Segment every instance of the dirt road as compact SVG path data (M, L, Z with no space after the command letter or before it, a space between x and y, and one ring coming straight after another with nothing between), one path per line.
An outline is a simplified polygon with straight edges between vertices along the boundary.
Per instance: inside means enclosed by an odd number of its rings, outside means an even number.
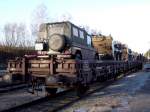
M141 72L134 73L119 80L114 83L110 86L106 88L103 90L99 91L80 101L63 110L59 111L62 112L150 112L150 72L139 71Z

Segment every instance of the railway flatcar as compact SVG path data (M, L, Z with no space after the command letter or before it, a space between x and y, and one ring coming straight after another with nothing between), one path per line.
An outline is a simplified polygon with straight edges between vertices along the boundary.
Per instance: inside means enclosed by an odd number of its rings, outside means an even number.
M86 91L90 84L96 81L107 80L115 78L121 73L124 73L130 70L137 69L141 68L142 63L138 61L114 61L110 60L108 61L104 61L98 60L98 54L94 47L92 46L92 42L91 37L86 31L69 22L59 22L55 23L46 23L41 25L40 27L38 40L36 41L35 48L38 52L36 56L26 56L20 59L9 61L7 71L8 69L8 73L7 77L13 81L19 78L17 77L22 77L22 80L26 82L32 83L34 93L35 86L39 84L43 83L48 94L55 94L58 88L76 88L78 96L82 95Z

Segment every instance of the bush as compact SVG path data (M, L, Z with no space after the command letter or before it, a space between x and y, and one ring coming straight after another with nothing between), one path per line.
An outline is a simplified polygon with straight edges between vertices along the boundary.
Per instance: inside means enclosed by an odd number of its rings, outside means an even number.
M23 47L25 48L21 47L14 47L4 46L0 46L0 63L5 63L10 59L14 59L16 57L22 57L26 54L31 54L36 51L34 49L33 47Z

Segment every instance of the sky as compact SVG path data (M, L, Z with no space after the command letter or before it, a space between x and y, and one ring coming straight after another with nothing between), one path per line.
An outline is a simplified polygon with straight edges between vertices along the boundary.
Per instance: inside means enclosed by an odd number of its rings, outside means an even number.
M102 33L102 34L107 35L111 34L114 40L117 40L123 43L128 45L133 51L136 51L140 53L145 53L149 48L150 50L150 0L0 0L0 31L2 32L3 25L7 23L16 22L21 22L25 23L30 24L32 16L36 7L42 4L46 5L48 12L49 17L53 19L58 17L64 14L68 14L71 15L72 19L71 20L74 24L79 25L86 25L90 27L92 29L96 29ZM0 40L2 40L1 36Z

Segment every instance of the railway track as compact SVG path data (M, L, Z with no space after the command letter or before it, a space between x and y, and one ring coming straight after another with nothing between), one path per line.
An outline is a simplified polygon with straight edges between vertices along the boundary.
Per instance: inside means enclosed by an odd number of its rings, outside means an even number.
M0 84L0 88L13 86L21 84L24 84L21 82L9 83L7 83L3 81L1 81Z
M7 110L8 108L8 112L9 112L9 109L16 107L23 104L26 104L39 99L44 97L45 96L44 92L39 92L36 94L32 94L27 91L28 88L21 88L23 89L19 89L12 91L11 91L4 93L0 94L0 112L3 111Z
M28 84L22 83L15 83L15 84L1 85L0 88L0 94L12 91L24 88L28 86Z
M69 106L70 105L71 105L76 102L90 95L91 94L97 92L95 91L99 91L110 85L115 81L113 80L111 80L106 82L100 83L96 83L92 84L90 88L86 94L85 93L84 97L80 97L82 98L77 97L76 92L74 90L70 90L62 92L59 93L53 96L45 97L36 98L35 100L28 101L28 102L16 105L6 109L1 110L0 112L56 112ZM120 75L123 76L118 78L122 78L124 75ZM125 75L126 75L130 74L128 73L126 74Z
M97 83L92 85L86 94L82 97L77 97L76 92L73 90L69 90L62 92L59 93L53 96L39 98L39 99L31 101L32 102L25 103L17 106L11 107L13 108L6 109L0 112L56 112L70 105L71 105L76 102L84 98L97 91L101 90L106 87L113 83L115 81L111 80L110 81L103 83Z

